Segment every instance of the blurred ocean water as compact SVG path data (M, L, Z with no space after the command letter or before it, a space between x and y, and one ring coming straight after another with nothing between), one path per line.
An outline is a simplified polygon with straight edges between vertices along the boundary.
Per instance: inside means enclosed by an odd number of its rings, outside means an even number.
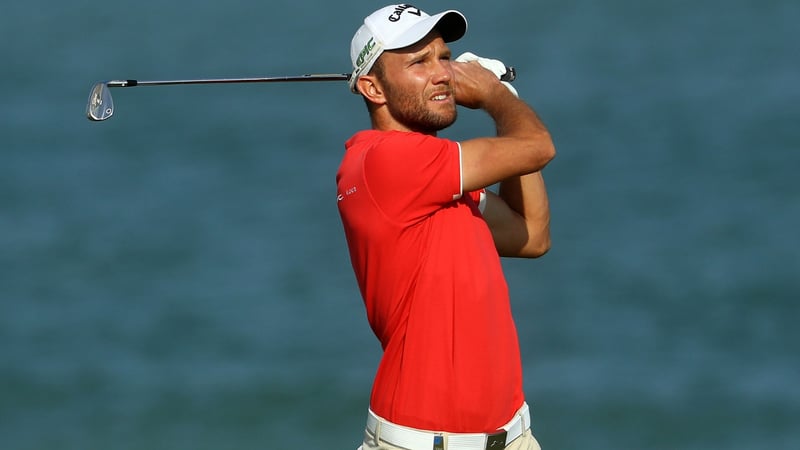
M115 118L91 124L83 115L90 86L97 80L265 76L347 71L349 42L362 17L380 5L359 0L345 4L281 2L63 3L35 0L0 13L0 93L0 449L169 449L356 448L361 437L370 386L380 350L367 325L336 211L334 177L346 138L369 123L361 101L342 83L151 87L114 90ZM553 250L540 260L505 260L523 352L527 393L534 410L534 430L544 448L643 449L800 449L800 400L797 319L800 315L800 190L793 174L800 165L799 3L786 0L721 2L545 1L490 4L470 0L456 4L434 1L417 5L430 12L455 7L467 14L471 29L453 48L502 59L518 69L517 88L548 124L560 153L545 172L552 208ZM463 111L458 123L442 134L455 140L493 132L493 126L481 112Z

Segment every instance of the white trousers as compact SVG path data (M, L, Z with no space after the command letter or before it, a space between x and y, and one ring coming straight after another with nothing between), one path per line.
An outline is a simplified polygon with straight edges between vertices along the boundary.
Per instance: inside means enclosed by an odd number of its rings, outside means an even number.
M419 449L408 449L401 447L394 446L377 438L369 432L365 432L364 443L356 450L432 450L431 448ZM519 437L510 443L505 448L505 450L542 450L538 442L533 435L530 428Z

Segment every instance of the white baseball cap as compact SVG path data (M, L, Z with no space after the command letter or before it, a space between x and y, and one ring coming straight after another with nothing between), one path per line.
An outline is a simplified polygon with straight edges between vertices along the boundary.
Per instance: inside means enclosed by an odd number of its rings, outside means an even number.
M431 16L413 5L407 4L397 4L384 7L372 13L364 19L364 23L355 34L351 42L351 59L354 70L349 81L351 90L356 94L355 83L359 77L368 73L380 55L383 51L407 47L421 40L433 29L437 28L445 42L450 42L458 40L467 32L467 21L463 14L455 10L448 10Z

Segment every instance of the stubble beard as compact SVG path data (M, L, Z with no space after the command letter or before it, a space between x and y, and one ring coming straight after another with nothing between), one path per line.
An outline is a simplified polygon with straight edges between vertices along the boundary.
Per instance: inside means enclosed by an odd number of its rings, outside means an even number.
M399 122L411 130L425 133L434 134L439 131L448 127L454 123L457 117L457 110L454 104L450 104L448 108L439 108L439 110L433 110L424 96L419 96L393 89L386 85L385 92L389 100L387 105L392 116Z

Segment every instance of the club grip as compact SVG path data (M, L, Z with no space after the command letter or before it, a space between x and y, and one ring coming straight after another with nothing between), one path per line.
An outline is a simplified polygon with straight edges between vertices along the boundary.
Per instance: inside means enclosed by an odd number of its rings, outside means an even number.
M513 82L516 78L516 71L514 67L506 67L506 72L500 78L501 81L509 82Z

